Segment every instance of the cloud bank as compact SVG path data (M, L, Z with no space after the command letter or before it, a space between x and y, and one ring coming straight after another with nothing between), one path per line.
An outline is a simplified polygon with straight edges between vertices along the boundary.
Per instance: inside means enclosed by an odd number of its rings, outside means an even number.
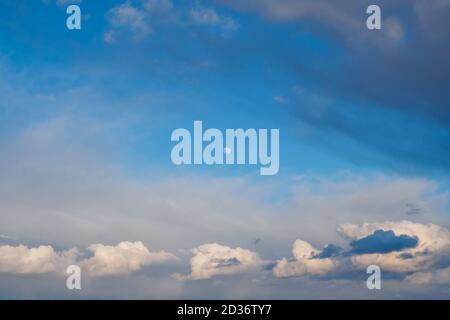
M384 272L405 273L419 272L406 277L412 282L419 283L446 282L449 269L440 262L445 257L449 257L450 239L450 230L434 224L422 224L409 221L395 221L397 222L366 223L362 225L344 224L340 226L339 232L346 240L350 240L347 251L333 245L325 247L322 251L315 249L308 243L302 240L295 240L293 247L293 259L285 258L278 260L273 272L276 277L299 277L307 275L322 276L332 273L333 271L346 272L357 270L364 270L370 265L378 265ZM437 270L432 272L421 272L424 270Z
M74 264L81 266L88 274L93 277L126 275L138 270L145 266L171 261L178 260L174 255L164 251L154 252L150 252L146 246L140 241L134 242L123 241L114 246L110 246L101 244L94 244L88 247L88 251L94 254L92 257L82 260L77 260L81 253L75 248L57 253L52 246L42 246L31 248L21 245L15 247L11 246L0 246L0 272L18 274L35 274L55 272L64 274L67 267Z
M50 246L42 246L31 248L23 245L15 246L16 247L7 245L5 246L0 246L0 272L22 274L36 274L52 272L60 272L68 265L75 263L78 253L78 249L72 249L58 253Z

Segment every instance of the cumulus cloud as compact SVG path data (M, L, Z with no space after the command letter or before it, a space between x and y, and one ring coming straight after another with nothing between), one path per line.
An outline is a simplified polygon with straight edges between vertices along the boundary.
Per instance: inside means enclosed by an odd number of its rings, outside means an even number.
M65 267L75 262L78 252L75 248L57 253L52 246L42 246L31 248L23 245L15 246L5 245L7 246L0 246L0 272L22 274L38 274L52 272L63 272Z
M293 258L289 259L285 258L278 260L273 272L276 277L297 277L309 275L323 276L332 272L348 272L364 270L370 265L377 265L384 271L399 273L415 273L406 277L410 281L416 283L445 283L450 279L448 262L450 243L450 233L448 229L434 224L422 224L409 221L393 221L378 223L365 223L361 225L343 224L338 230L342 237L349 241L349 248L345 250L335 245L326 245L322 251L317 250L308 243L302 240L296 240L293 246Z
M424 270L432 266L439 254L445 252L446 248L450 245L450 234L449 230L440 226L432 224L422 224L409 221L399 221L398 222L364 223L363 225L345 224L341 225L339 231L345 238L357 241L368 237L380 230L391 231L396 237L389 236L394 242L398 242L399 236L404 235L417 240L416 245L403 247L400 251L396 251L385 253L378 253L356 254L352 256L352 263L357 268L365 268L369 265L374 264L380 266L383 270L395 272L411 272ZM385 243L385 247L392 248L392 242L390 243ZM410 238L408 241L412 244Z
M190 261L191 269L191 274L187 275L177 274L172 275L179 280L191 280L208 279L220 275L229 275L247 272L261 267L265 262L260 258L258 254L252 251L240 248L233 248L215 243L208 243L200 246L192 250L193 256Z
M380 253L388 253L394 251L399 251L403 249L416 247L418 242L417 238L402 234L403 235L396 236L392 230L387 231L381 230L377 230L372 234L366 237L356 240L350 243L352 248L351 253L357 254Z
M278 260L274 269L273 270L273 274L277 277L295 277L309 275L322 276L334 270L339 266L339 262L336 260L325 256L329 255L329 256L333 255L330 251L336 252L336 247L331 247L333 250L328 249L327 255L322 255L326 250L320 251L312 247L312 245L305 241L301 240L296 240L293 245L292 254L293 252L294 259L289 259L285 258Z
M145 266L178 259L175 256L164 251L154 252L150 252L146 246L141 241L133 242L124 241L115 246L111 246L100 244L93 244L87 249L95 255L80 264L87 270L90 275L96 276L124 275L138 270Z
M53 272L64 273L66 269L69 265L75 264L81 266L91 277L103 276L124 275L141 269L142 267L164 262L176 260L177 258L173 255L164 251L154 252L150 252L146 246L141 242L130 242L124 241L115 246L111 246L100 244L94 244L88 247L88 251L93 253L93 257L82 260L77 260L81 253L75 248L60 252L56 252L52 246L41 246L33 248L29 248L23 245L15 246L0 246L0 272L19 274L37 274Z

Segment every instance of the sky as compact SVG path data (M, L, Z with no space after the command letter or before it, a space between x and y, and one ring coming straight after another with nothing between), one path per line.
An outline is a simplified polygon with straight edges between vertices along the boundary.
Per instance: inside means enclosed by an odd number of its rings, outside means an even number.
M448 299L450 292L450 85L450 0L333 1L325 0L96 0L0 0L0 299L205 299ZM279 173L263 177L256 165L173 165L171 133L180 127L193 131L194 121L202 121L204 129L279 129ZM76 264L82 269L82 290L66 289L66 267ZM382 290L369 290L366 286L368 265L378 265L382 273ZM68 30L66 8L73 3L81 8L81 30ZM368 30L366 8L373 3L381 8L381 30Z

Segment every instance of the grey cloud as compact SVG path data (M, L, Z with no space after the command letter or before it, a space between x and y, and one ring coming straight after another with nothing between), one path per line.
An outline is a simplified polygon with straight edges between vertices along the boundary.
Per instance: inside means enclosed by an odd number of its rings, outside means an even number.
M381 230L376 230L371 234L365 237L351 242L350 245L352 248L350 252L352 254L359 254L382 253L387 253L395 251L400 251L404 249L412 248L416 247L418 243L418 239L415 237L413 237L403 234L396 236L392 230L385 231L380 229Z
M332 98L332 102L325 107L319 102L302 97L292 101L293 117L325 132L333 130L361 144L382 152L388 158L405 162L404 168L435 167L448 172L448 161L443 160L450 157L450 108L450 92L447 87L450 82L450 44L447 40L450 27L450 2L445 0L419 1L377 1L382 10L383 28L378 32L371 32L365 27L366 9L371 1L350 1L340 2L324 0L313 1L277 0L248 1L221 0L217 2L240 11L253 13L276 23L295 23L299 33L312 30L318 39L331 46L326 64L323 56L307 55L308 51L299 43L287 48L281 44L277 46L277 38L270 38L275 55L271 64L280 66L301 83L307 82L313 94ZM397 126L389 118L397 116L389 111L403 113L405 125ZM428 125L441 130L434 135L422 123L416 124L416 120L422 117L430 121ZM392 166L384 160L370 157L359 161ZM380 127L389 139L385 139L378 134ZM372 115L374 110L383 113L379 118ZM411 124L405 136L406 124ZM316 139L312 144L321 145ZM350 152L342 151L343 156ZM277 47L283 48L279 53ZM305 56L309 59L299 59Z

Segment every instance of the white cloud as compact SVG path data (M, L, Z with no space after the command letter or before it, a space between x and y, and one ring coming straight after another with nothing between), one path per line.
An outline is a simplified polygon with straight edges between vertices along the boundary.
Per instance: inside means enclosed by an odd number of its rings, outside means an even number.
M239 25L233 18L220 15L212 8L201 8L189 9L189 6L179 6L176 11L174 4L169 0L144 0L137 4L134 4L128 0L123 3L114 7L108 11L106 17L110 24L110 28L104 34L104 41L107 43L115 42L116 38L112 32L118 29L127 29L132 32L134 38L140 40L150 33L155 26L160 23L172 23L181 26L186 26L189 20L195 24L212 26L216 26L228 31L237 29Z
M433 180L415 178L389 177L383 175L363 176L344 172L330 177L307 175L298 177L292 185L293 193L291 211L297 213L290 215L290 225L301 233L303 238L312 241L331 243L342 240L336 237L336 229L339 225L351 222L355 224L361 224L367 222L392 221L400 221L406 218L412 204L420 209L420 214L413 216L414 220L418 222L434 222L441 225L447 225L449 220L445 218L449 198L448 193L437 191L437 185Z
M57 253L52 246L42 246L31 248L22 245L16 246L0 246L0 272L19 274L36 274L53 272L64 273L68 265L75 264L81 266L91 277L103 276L124 275L138 270L143 267L159 263L177 260L175 256L164 251L154 252L150 252L146 246L141 242L130 242L124 241L115 246L109 246L101 244L93 244L87 248L94 254L93 257L82 260L76 260L80 252L75 248Z
M315 275L319 276L324 275L334 270L339 266L339 262L334 259L328 258L320 259L315 257L321 252L314 248L307 242L300 240L296 240L293 245L292 254L293 252L294 259L288 259L284 258L277 261L276 265L273 271L274 276L279 277L296 277L308 275Z
M147 20L147 16L145 11L138 7L133 6L129 0L124 3L112 8L107 14L107 18L110 23L113 27L119 27L128 28L132 30L137 37L141 37L147 35L151 29L149 24Z
M219 26L227 30L234 30L238 28L238 24L235 20L230 17L224 17L218 14L214 9L210 8L197 8L191 10L190 13L191 18L194 23L199 24L208 25Z
M372 234L377 230L392 230L396 236L403 235L407 235L418 239L417 247L404 249L399 252L354 255L352 258L353 265L357 268L365 268L369 265L374 264L380 266L383 270L395 272L410 272L424 270L430 267L435 261L437 256L445 251L450 244L450 232L445 228L432 224L421 224L408 221L400 221L396 222L366 223L360 226L351 224L344 224L340 226L339 232L345 237L351 240L356 240Z
M74 263L78 252L76 249L72 249L58 253L50 246L41 246L34 248L29 248L23 245L15 246L0 246L0 272L22 274L36 274L52 272L62 272L66 266Z
M211 243L202 245L192 250L193 256L190 261L191 269L191 274L187 275L177 274L173 277L179 280L191 280L208 279L215 276L236 274L250 271L262 266L265 262L261 260L258 254L252 251L240 248L232 248L215 243Z
M94 244L89 246L88 250L93 252L94 256L81 262L81 264L88 272L92 276L101 276L122 275L131 273L140 269L143 267L158 263L160 263L178 259L173 255L164 251L154 252L150 252L146 246L141 242L130 242L124 241L115 246L109 246L101 244Z
M417 246L385 253L357 254L353 253L349 250L324 259L317 259L321 252L303 240L296 240L293 247L293 253L294 259L284 259L278 260L273 272L276 277L292 277L310 275L324 275L333 271L355 271L364 270L370 265L377 265L384 271L402 273L417 272L406 279L416 283L447 283L450 279L448 264L435 270L441 259L449 256L450 240L450 231L443 227L432 224L422 224L409 221L389 221L380 223L365 223L361 225L349 224L342 224L338 231L346 240L353 241L361 239L373 234L376 230L393 231L396 236L406 235L417 239Z

